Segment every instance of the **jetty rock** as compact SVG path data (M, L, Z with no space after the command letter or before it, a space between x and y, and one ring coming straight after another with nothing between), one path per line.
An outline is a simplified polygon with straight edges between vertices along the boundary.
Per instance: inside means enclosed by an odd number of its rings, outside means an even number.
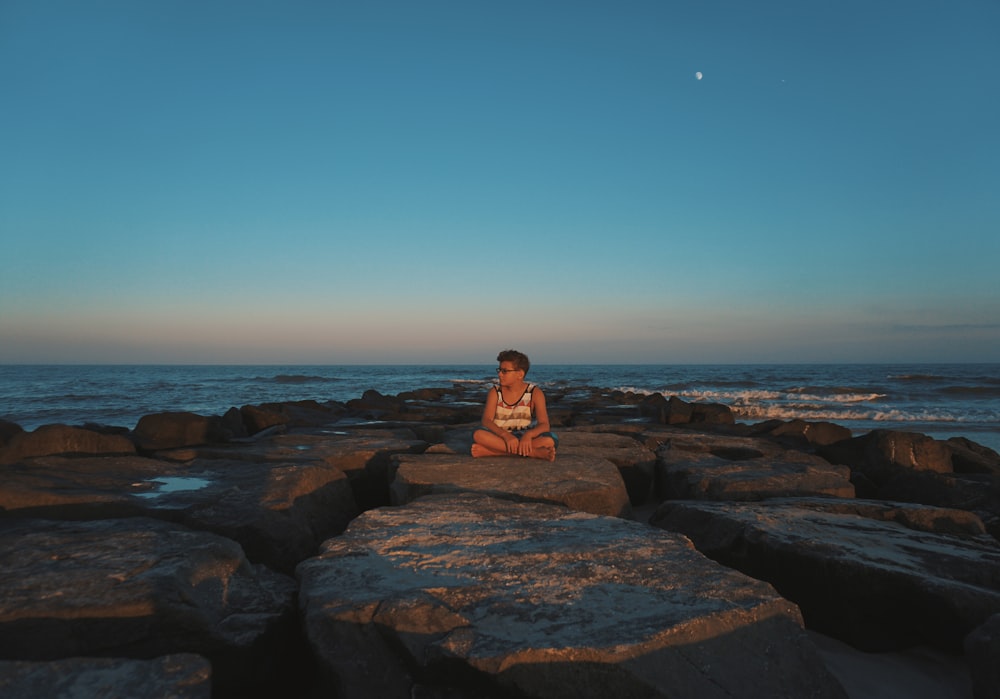
M188 462L198 459L300 464L317 463L338 469L347 476L356 501L361 509L370 509L389 503L388 483L391 458L396 454L423 453L430 445L410 429L385 426L379 429L356 427L348 423L324 428L294 428L281 432L258 437L245 442L172 449L155 452L156 456L163 459Z
M98 658L71 658L48 661L0 661L0 695L7 699L58 699L99 697L103 699L135 699L139 697L159 697L175 699L211 699L211 666L207 658L194 654L182 653L150 659Z
M212 532L239 542L253 562L263 563L290 574L297 563L316 552L321 541L342 531L359 512L346 474L322 462L258 462L206 459L182 463L137 456L99 457L43 457L1 467L0 512L6 517L40 517L48 519L108 519L142 516L182 523L190 528Z
M831 463L849 465L858 496L864 498L919 503L934 506L969 510L977 514L994 537L1000 540L1000 478L991 471L993 467L1000 471L1000 456L990 449L966 440L956 443L936 440L920 433L877 430L861 436L819 448L817 452ZM955 455L965 468L969 461L971 453L977 458L978 469L965 469L965 473L954 472Z
M135 518L82 522L63 522L43 520L0 520L0 656L6 660L43 661L75 657L116 657L149 658L177 653L195 653L211 660L214 684L222 690L249 689L269 681L267 675L293 640L296 584L293 579L247 561L240 546L229 539L156 520Z
M404 505L365 512L341 535L327 541L319 555L299 565L300 599L307 638L337 696L345 698L439 696L457 699L488 696L561 697L846 697L804 632L799 611L768 584L719 565L696 551L686 537L658 531L633 521L572 511L559 505L514 502L479 495L429 495Z
M57 454L134 454L136 450L135 444L126 436L119 434L108 434L80 427L54 424L41 426L33 431L9 430L10 435L4 443L0 443L0 465L16 463L27 458Z
M561 456L554 462L526 458L494 457L471 459L467 456L445 454L399 455L394 458L394 474L390 487L391 503L403 505L427 494L474 493L526 502L540 502L563 505L575 510L597 514L625 517L631 514L629 498L617 467L606 459L573 455Z
M853 498L856 490L850 480L851 470L847 466L833 464L819 456L792 449L786 449L776 442L767 439L678 431L661 434L661 444L657 450L657 493L660 499L733 500L762 500L771 497L820 495Z
M721 563L773 584L778 591L799 606L809 627L869 651L886 651L924 645L960 653L964 637L1000 610L1000 544L986 534L981 522L971 513L910 504L827 498L786 498L753 503L673 501L662 503L650 520L651 525L687 535L701 552Z

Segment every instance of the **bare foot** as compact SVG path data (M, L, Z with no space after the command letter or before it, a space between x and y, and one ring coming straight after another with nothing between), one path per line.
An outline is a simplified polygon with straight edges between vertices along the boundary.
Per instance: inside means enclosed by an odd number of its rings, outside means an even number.
M556 455L556 451L554 447L543 446L535 448L532 456L535 458L543 459L551 462L555 460Z

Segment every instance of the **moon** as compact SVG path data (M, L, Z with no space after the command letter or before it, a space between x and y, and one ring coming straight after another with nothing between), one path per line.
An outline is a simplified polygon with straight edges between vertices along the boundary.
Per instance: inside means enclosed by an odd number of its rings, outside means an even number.
M696 79L700 81L703 77L703 73L699 71L695 73L695 75Z

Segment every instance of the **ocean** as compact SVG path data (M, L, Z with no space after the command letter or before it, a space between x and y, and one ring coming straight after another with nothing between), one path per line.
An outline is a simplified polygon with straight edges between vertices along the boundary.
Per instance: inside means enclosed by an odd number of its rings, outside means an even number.
M576 365L534 365L527 378L543 387L590 387L675 395L687 401L719 402L731 406L739 422L754 423L773 418L836 422L859 434L877 428L917 431L942 440L960 435L1000 452L1000 364ZM78 424L89 422L133 428L142 415L167 411L188 411L208 415L221 415L232 406L308 399L345 402L372 388L388 396L419 388L450 387L459 384L482 384L484 391L495 378L494 365L219 366L215 365L0 365L0 417L30 430L49 423Z

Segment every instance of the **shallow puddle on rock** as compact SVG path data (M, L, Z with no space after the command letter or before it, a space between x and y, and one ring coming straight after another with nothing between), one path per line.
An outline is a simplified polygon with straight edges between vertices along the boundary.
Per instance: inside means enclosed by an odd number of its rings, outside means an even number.
M209 479L194 477L157 477L135 484L136 486L148 483L153 485L154 489L150 491L134 494L140 497L149 498L155 498L166 494L180 492L198 490L208 486L210 483Z

